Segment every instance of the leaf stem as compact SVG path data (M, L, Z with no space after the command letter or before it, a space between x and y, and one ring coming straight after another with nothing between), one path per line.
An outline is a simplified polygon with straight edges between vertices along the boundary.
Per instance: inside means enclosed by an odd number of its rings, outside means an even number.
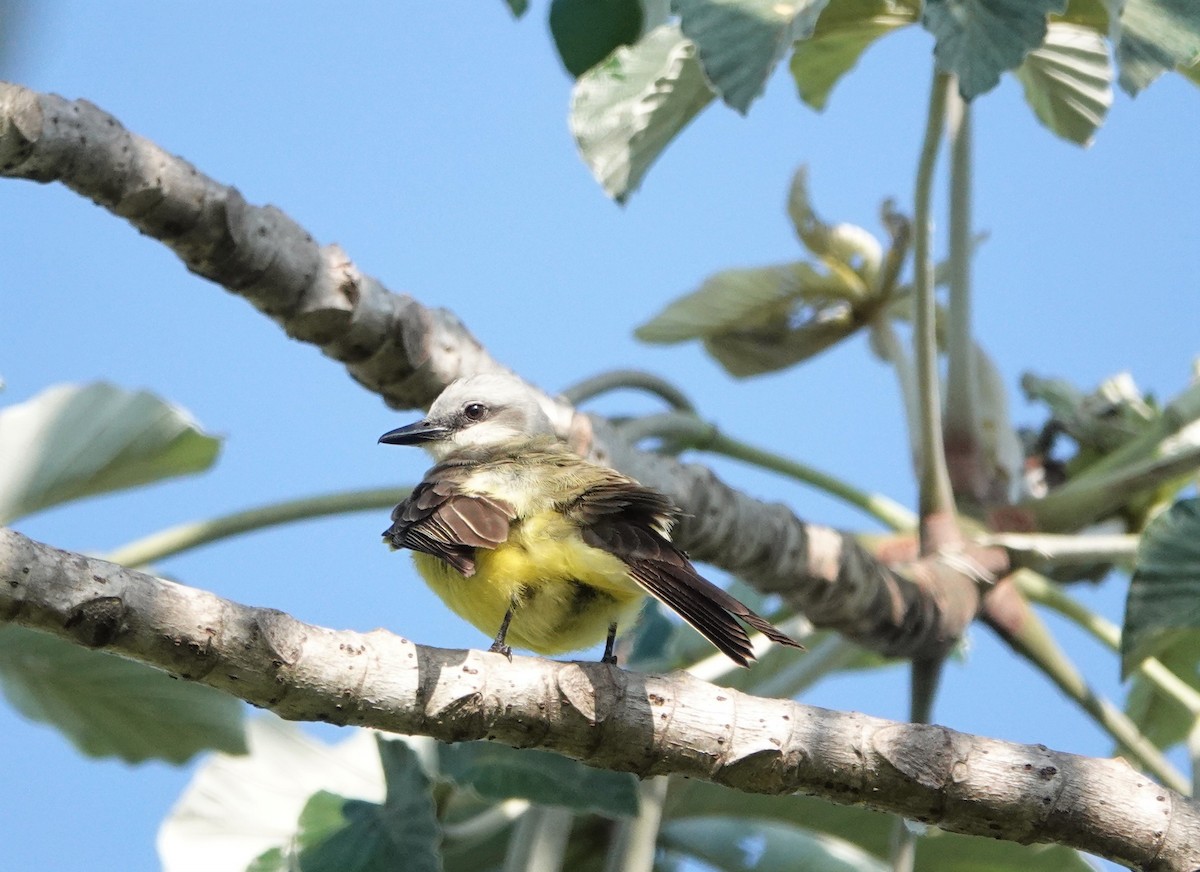
M667 776L658 776L642 782L638 785L639 801L639 813L635 818L623 820L618 824L613 842L605 861L604 872L653 872L657 843L669 782Z
M914 273L915 295L914 342L920 423L921 462L919 472L919 510L923 520L935 515L953 518L955 514L955 505L945 458L942 434L936 332L936 306L931 248L932 217L931 206L934 168L946 115L947 94L955 84L951 74L935 71L931 87L925 131L918 162L914 200Z
M126 544L109 553L104 559L133 568L139 567L221 539L303 519L392 507L407 495L409 488L393 487L344 492L286 501L204 520L180 524Z
M573 822L572 812L564 808L536 806L527 811L517 823L510 841L502 872L554 872L561 869L562 863Z
M950 87L947 96L948 121L947 132L950 145L949 202L949 278L945 344L947 365L944 437L953 452L961 456L966 465L960 468L959 481L950 481L957 492L975 496L974 487L983 483L988 470L979 468L982 461L978 401L974 369L971 318L971 200L972 166L971 107L959 94L956 87Z
M908 509L886 496L864 492L837 478L805 464L748 444L723 434L715 426L692 415L678 412L647 416L622 423L619 428L622 435L635 443L647 438L658 437L680 442L691 448L734 458L778 473L813 486L858 508L894 530L915 530L916 519Z
M643 371L628 369L623 369L603 373L584 380L563 390L562 395L567 401L576 406L602 393L624 388L639 389L656 395L665 401L674 410L684 412L696 412L695 406L681 390L661 377Z
M1182 793L1188 793L1189 781L1174 768L1161 752L1138 728L1136 724L1109 700L1096 693L1054 639L1035 611L1027 609L1018 632L1012 634L992 621L991 626L1016 652L1028 660L1092 717L1130 756L1165 785Z

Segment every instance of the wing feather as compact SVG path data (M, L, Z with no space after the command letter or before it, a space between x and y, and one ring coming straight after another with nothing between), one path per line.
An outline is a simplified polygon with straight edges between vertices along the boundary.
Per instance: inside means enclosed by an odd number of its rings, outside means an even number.
M467 577L475 573L475 549L480 548L496 548L507 539L511 522L516 516L515 509L505 501L483 495L467 493L460 490L461 480L456 481L452 471L439 466L432 469L406 500L397 505L392 514L393 523L382 535L393 548L405 548L430 554L445 561Z
M794 647L803 647L744 604L700 575L683 552L674 546L667 537L667 529L679 512L664 495L643 487L617 473L613 473L614 478L574 499L563 511L578 524L586 543L615 555L629 567L630 576L650 594L677 613L720 650L743 667L754 659L750 641L739 620L762 632L775 642Z

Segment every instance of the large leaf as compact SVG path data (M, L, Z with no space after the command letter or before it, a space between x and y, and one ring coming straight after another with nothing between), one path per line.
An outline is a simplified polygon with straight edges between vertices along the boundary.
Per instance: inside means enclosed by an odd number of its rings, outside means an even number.
M486 742L468 742L439 746L440 771L461 786L470 787L483 797L493 799L524 798L538 804L559 806L578 811L588 811L611 817L636 815L638 810L637 783L634 775L596 769L554 753L532 749L517 749Z
M888 856L894 825L894 817L863 809L837 805L811 797L797 796L772 796L740 793L714 784L687 780L672 780L663 819L672 822L716 817L751 822L757 827L769 821L792 826L800 821L805 830L853 845L859 849L880 858ZM1076 851L1060 846L1028 846L955 834L931 827L918 843L919 868L949 872L1094 872L1093 867Z
M617 49L605 62L592 68L576 82L571 99L570 126L583 158L606 192L621 203L638 187L647 170L676 135L714 98L695 57L695 48L674 25L663 25L650 32L634 45Z
M300 817L297 839L289 846L269 851L254 862L247 872L369 872L441 872L438 850L441 834L428 780L412 750L404 742L379 739L378 746L387 785L386 797L383 804L339 797L327 792L318 793L310 799Z
M832 0L820 15L811 37L796 42L790 65L790 70L802 100L816 110L823 110L836 83L857 64L860 57L873 42L894 30L914 22L917 18L916 10L908 4L884 0Z
M724 816L671 822L661 832L661 842L667 850L702 861L726 872L791 872L801 868L807 872L885 872L891 867L880 859L845 841L778 822L746 822Z
M578 77L611 54L617 47L634 43L641 32L644 17L641 0L552 0L549 15L549 26L560 57L565 67L573 76Z
M1200 4L1193 0L1106 0L1111 24L1110 36L1116 48L1120 85L1129 94L1136 95L1165 71L1192 67L1200 58Z
M813 32L817 19L828 0L674 0L674 7L679 15L683 34L696 45L700 63L708 80L724 102L744 115L752 101L761 94L769 77L779 61L796 40L807 37Z
M960 91L965 99L969 100L996 87L1002 72L1018 67L1028 52L1041 45L1047 33L1047 13L1065 11L1067 0L926 0L922 23L936 37L935 56L939 68L958 77Z
M1138 663L1149 656L1157 656L1171 649L1184 647L1195 650L1200 639L1200 499L1181 500L1154 519L1146 528L1136 556L1134 573L1129 588L1122 639L1122 675L1127 676Z
M350 738L332 747L306 736L296 726L269 715L247 724L248 756L238 757L217 754L200 768L160 828L158 838L158 849L164 872L241 872L266 850L291 843L296 834L298 818L313 794L323 790L339 796L378 802L385 797L384 776L373 735L367 731L355 731Z
M233 697L199 684L173 679L162 671L109 654L80 647L50 635L19 627L0 627L0 689L12 704L26 717L54 725L82 752L97 757L117 757L131 763L154 758L180 764L202 750L215 749L233 753L245 752L242 704Z
M145 391L129 392L104 382L85 386L65 385L52 388L23 403L0 409L0 524L62 502L204 470L214 462L220 441L203 433L187 412Z
M1196 726L1196 716L1174 697L1161 691L1156 684L1139 672L1134 677L1126 702L1126 712L1146 737L1160 747L1166 749L1186 740ZM1200 691L1200 633L1197 636L1160 653L1157 658L1172 672L1195 690Z
M1112 72L1106 44L1102 36L1093 30L1082 26L1052 21L1044 44L1029 54L1015 73L1023 87L1026 99L1041 122L1059 136L1081 145L1089 145L1095 132L1103 122L1112 101Z

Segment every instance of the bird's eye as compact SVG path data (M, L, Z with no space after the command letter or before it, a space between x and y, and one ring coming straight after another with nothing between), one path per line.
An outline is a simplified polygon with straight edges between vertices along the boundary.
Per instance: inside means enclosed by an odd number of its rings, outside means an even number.
M484 417L487 411L487 407L481 403L469 403L463 407L463 416L469 420L474 421L479 421Z

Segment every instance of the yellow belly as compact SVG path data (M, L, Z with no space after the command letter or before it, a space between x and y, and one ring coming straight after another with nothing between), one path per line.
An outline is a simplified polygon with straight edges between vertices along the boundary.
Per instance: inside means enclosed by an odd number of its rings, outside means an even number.
M494 550L477 549L475 574L468 579L437 557L414 551L414 562L427 583L451 609L492 638L496 634L508 608L515 609L507 637L508 644L547 655L589 647L604 640L612 622L627 630L635 622L644 591L629 578L625 564L613 555L585 544L575 528L548 511L515 524L507 541Z

